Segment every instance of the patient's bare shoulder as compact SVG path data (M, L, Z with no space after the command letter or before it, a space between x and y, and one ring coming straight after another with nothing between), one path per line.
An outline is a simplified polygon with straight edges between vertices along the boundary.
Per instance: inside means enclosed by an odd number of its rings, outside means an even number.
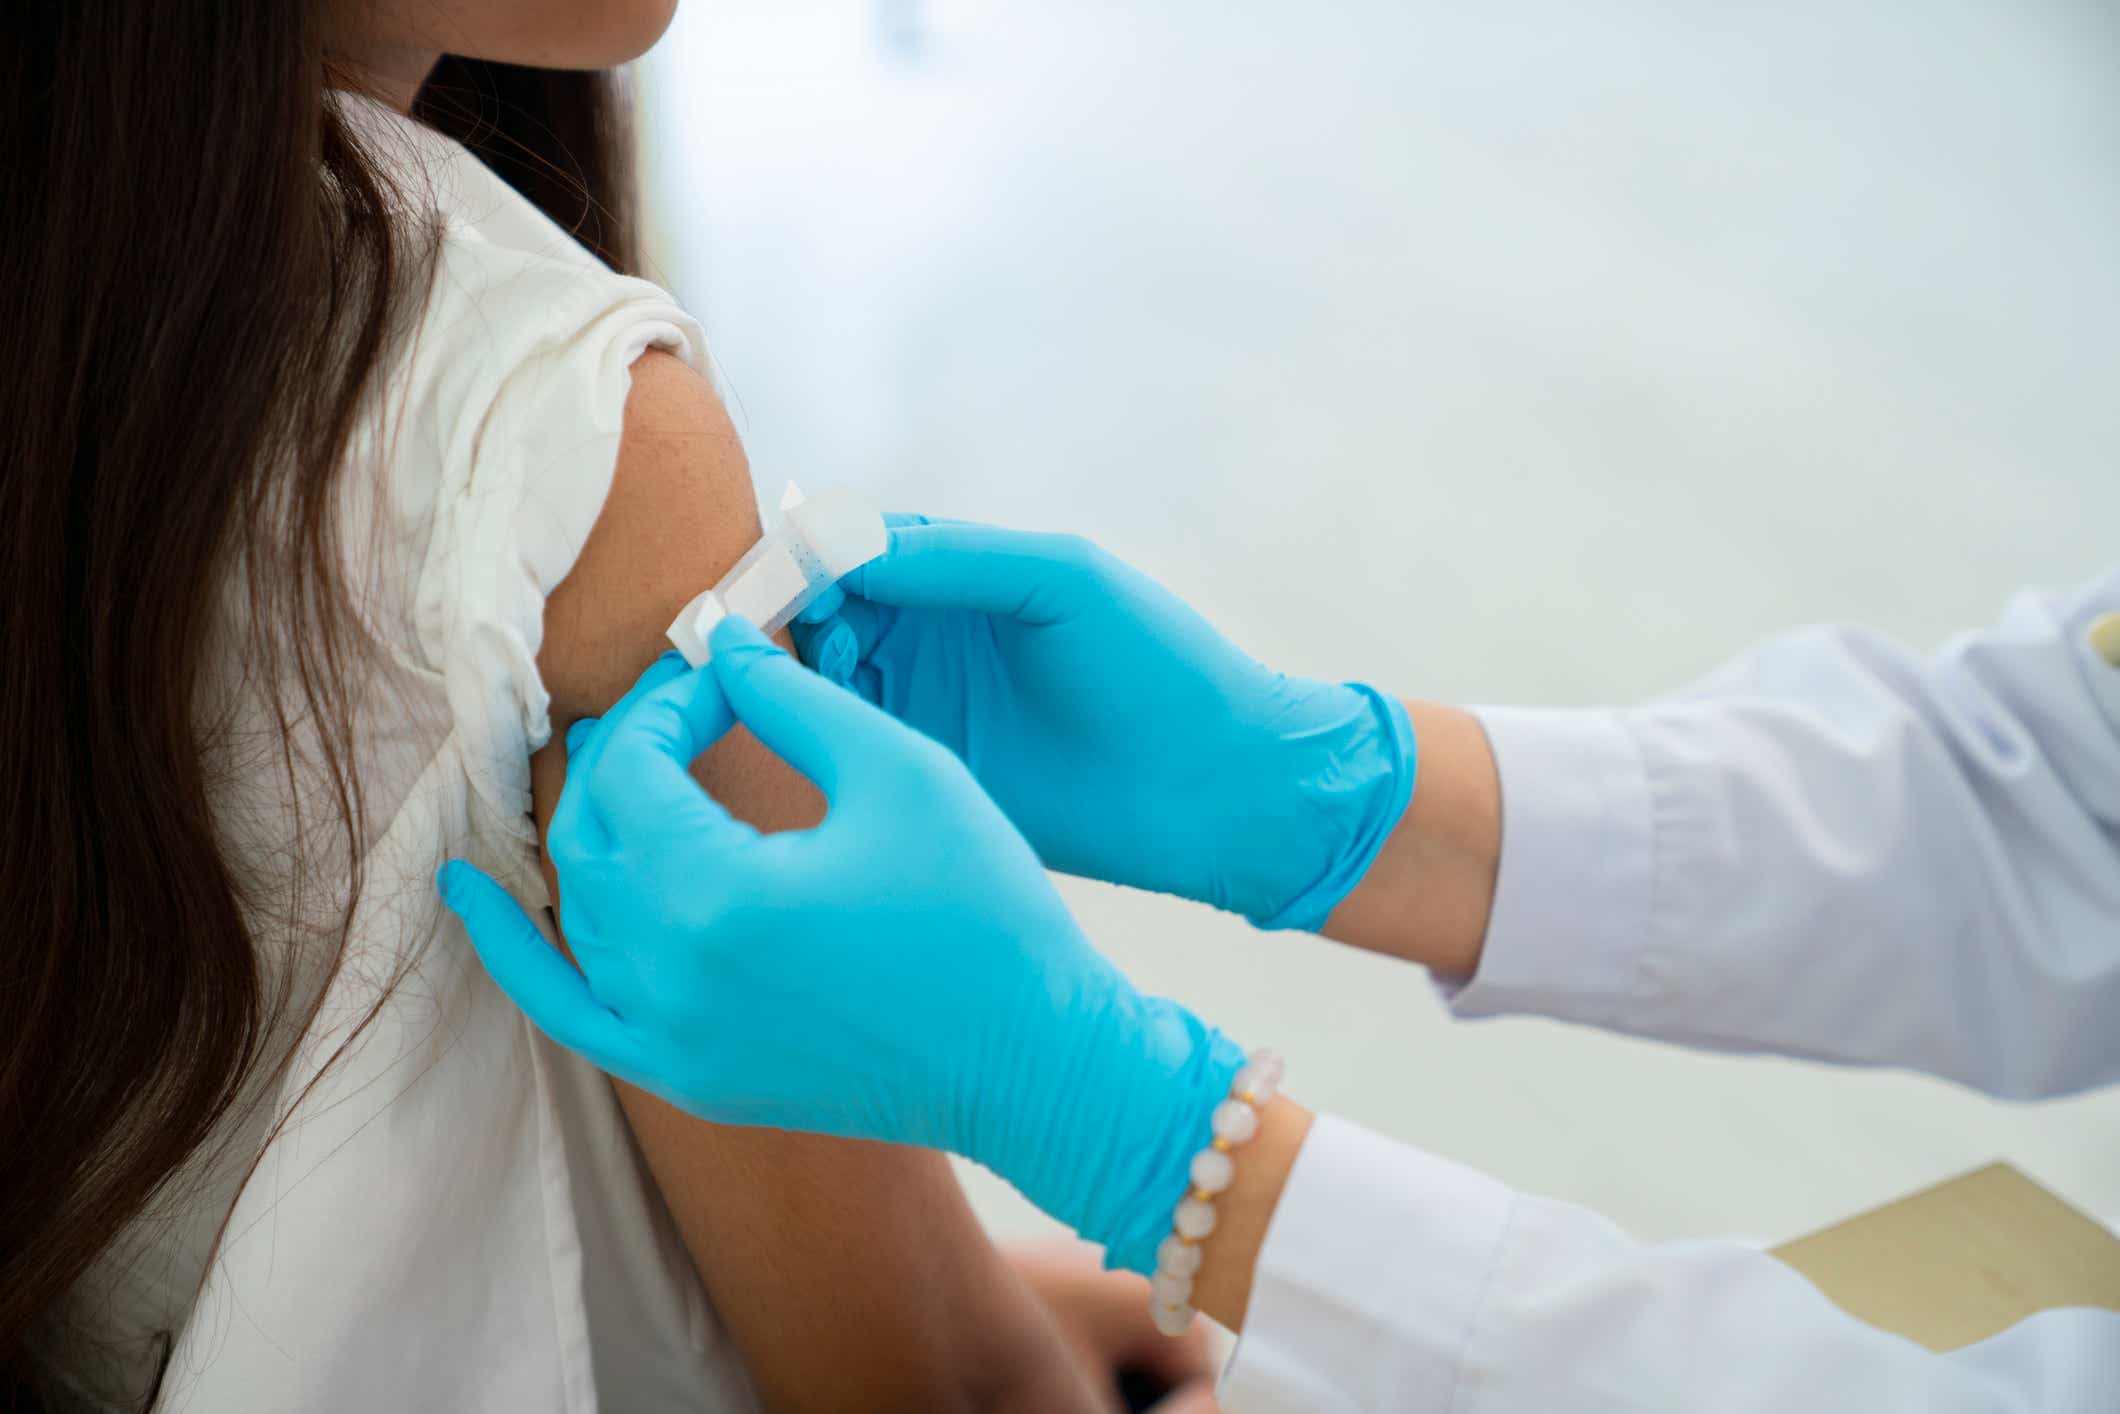
M662 632L679 607L712 582L756 539L760 529L746 457L721 403L703 377L675 355L653 350L634 363L619 460L600 516L573 570L547 600L539 666L551 699L556 735L576 717L600 712L627 689L646 663L668 647Z

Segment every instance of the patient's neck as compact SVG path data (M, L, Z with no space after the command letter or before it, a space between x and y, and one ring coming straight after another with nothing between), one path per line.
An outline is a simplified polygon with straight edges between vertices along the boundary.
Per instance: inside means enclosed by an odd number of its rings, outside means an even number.
M335 51L332 57L333 71L343 79L343 86L355 88L409 116L420 89L442 56L437 50L383 45L361 45Z

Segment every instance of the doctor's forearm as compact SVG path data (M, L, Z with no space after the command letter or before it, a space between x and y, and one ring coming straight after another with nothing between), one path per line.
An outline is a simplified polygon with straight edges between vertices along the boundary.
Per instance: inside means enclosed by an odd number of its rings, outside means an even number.
M1418 746L1416 786L1404 816L1361 882L1332 912L1322 932L1338 941L1415 962L1447 977L1467 977L1476 969L1494 897L1501 838L1500 792L1494 756L1481 725L1469 712L1440 704L1408 702L1406 706Z

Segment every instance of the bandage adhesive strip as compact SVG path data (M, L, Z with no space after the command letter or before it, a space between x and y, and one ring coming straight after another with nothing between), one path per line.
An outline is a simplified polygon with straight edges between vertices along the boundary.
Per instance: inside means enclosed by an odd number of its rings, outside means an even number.
M781 523L758 540L718 582L689 602L670 625L666 635L693 668L709 661L708 637L714 625L731 613L747 617L769 636L783 628L838 579L884 552L889 537L881 512L869 498L848 487L831 487L807 498L791 483L781 502Z

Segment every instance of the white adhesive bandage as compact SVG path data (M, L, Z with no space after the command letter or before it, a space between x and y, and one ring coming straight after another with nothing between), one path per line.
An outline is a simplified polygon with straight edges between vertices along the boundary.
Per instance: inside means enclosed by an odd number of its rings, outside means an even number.
M668 628L667 637L694 668L709 661L708 635L721 618L734 614L750 619L766 634L776 633L841 577L885 552L889 536L880 511L867 497L849 488L833 487L807 499L791 484L780 505L784 513L780 524L763 536L714 586L689 602Z

